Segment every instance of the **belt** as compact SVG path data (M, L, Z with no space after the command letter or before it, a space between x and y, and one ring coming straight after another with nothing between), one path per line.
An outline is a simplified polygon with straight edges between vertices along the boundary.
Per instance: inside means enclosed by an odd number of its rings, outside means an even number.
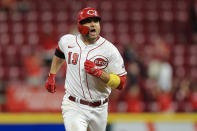
M91 102L84 100L80 99L79 103L81 104L88 105L94 107L100 106L102 103L102 101L101 100L93 102ZM71 96L67 97L70 98L68 99L74 102L76 102L76 97ZM106 98L103 102L104 105L107 101L108 103L108 98Z

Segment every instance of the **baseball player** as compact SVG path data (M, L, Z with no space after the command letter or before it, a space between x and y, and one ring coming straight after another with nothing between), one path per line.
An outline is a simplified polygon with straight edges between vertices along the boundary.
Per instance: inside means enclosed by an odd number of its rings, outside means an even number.
M112 89L121 89L125 87L126 80L126 76L127 72L125 70L123 59L115 46L104 38L100 36L100 24L101 18L96 10L92 8L85 8L80 11L78 15L78 19L77 23L79 32L81 33L76 36L69 34L62 36L60 39L53 58L49 75L46 82L45 87L49 92L54 93L56 89L55 82L55 77L57 72L65 61L67 65L67 70L65 84L66 93L65 93L61 107L66 131L105 131L107 122L108 110L108 99Z

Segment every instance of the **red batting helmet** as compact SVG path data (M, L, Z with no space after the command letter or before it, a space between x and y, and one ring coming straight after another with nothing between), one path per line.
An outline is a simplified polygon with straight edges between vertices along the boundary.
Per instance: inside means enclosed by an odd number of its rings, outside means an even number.
M98 15L98 11L93 8L85 8L81 10L78 15L78 20L77 21L78 25L78 29L81 34L88 34L89 30L90 29L86 26L81 25L80 22L85 19L91 17L95 17L99 18L100 21L101 19L101 18L99 14Z

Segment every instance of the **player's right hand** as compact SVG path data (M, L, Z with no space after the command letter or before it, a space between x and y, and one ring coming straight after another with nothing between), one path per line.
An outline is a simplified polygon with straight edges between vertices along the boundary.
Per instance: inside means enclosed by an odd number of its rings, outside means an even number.
M97 69L95 63L89 60L86 60L84 64L85 70L86 72L94 76L99 77L102 75L102 71L99 69Z
M49 73L47 80L45 84L45 88L49 91L48 92L52 93L56 92L55 79L56 74L53 74Z

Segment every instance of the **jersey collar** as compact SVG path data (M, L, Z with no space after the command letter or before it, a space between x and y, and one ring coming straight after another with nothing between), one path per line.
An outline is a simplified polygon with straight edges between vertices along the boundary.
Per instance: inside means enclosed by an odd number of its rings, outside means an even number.
M80 45L80 46L85 47L94 47L99 45L103 42L103 38L100 36L99 35L95 43L94 44L86 45L84 43L81 38L81 34L78 34L77 36L77 40Z

